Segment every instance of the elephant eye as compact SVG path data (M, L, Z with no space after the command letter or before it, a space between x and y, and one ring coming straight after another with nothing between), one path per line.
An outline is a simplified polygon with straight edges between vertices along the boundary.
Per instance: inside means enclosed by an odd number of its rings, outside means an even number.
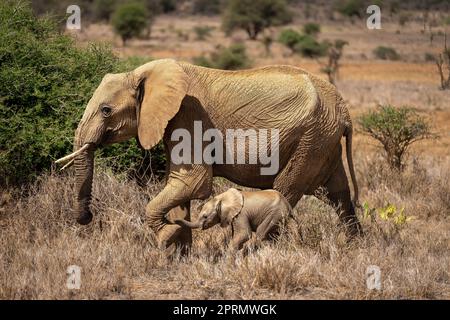
M112 108L109 106L105 105L104 104L101 108L102 115L105 117L109 117L110 116L112 112Z

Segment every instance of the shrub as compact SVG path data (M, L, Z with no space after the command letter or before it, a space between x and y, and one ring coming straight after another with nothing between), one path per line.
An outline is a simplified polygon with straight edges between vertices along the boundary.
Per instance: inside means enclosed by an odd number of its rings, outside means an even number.
M117 7L117 8L114 12L112 19L112 24L116 33L121 36L122 40L125 46L127 40L131 38L139 36L144 29L151 23L151 19L145 6L141 3L130 3L128 4L123 4Z
M363 17L364 8L364 4L362 0L340 0L336 2L336 8L338 12L344 15L349 17L353 17L355 16L360 18Z
M286 24L292 20L292 16L285 1L283 0L229 0L223 17L223 28L228 34L236 29L242 29L247 32L250 39L255 40L260 32L261 32L266 28Z
M335 84L336 79L338 75L340 66L339 62L342 56L344 47L345 45L349 45L347 41L340 39L336 39L333 43L331 42L325 41L323 45L327 47L326 51L328 56L327 62L321 71L327 74L329 81L333 84Z
M358 119L363 131L377 140L382 144L386 153L388 162L392 169L402 170L404 166L404 157L409 146L416 141L432 137L429 125L424 119L415 113L412 109L406 107L398 108L389 105L385 106L381 106L378 111L369 112Z
M0 3L0 93L1 99L0 106L0 185L13 184L31 180L40 172L50 167L52 159L62 156L72 149L72 137L85 105L104 74L114 70L117 60L107 47L91 46L86 49L77 49L71 38L58 33L56 22L47 18L36 18L27 4L22 3L14 4L13 0Z
M280 34L278 38L278 41L286 46L294 52L295 52L295 47L297 43L301 41L302 37L302 35L296 31L292 29L284 29Z
M428 62L434 62L436 61L436 57L433 53L427 52L426 52L424 56L425 61Z
M274 41L272 36L268 34L267 34L263 36L262 42L264 46L265 52L266 57L271 55L271 47Z
M198 57L193 60L195 64L207 67L228 70L233 70L242 69L250 66L249 58L246 53L245 45L240 43L230 45L227 49L227 47L219 47L216 51L211 54L209 59L205 57Z
M57 22L51 19L35 17L27 4L4 0L0 5L0 181L0 186L24 183L33 180L38 174L51 168L52 161L71 152L73 135L87 103L93 92L100 82L104 74L111 72L119 72L132 69L143 62L133 58L122 62L116 58L108 47L92 45L85 49L77 48L71 37L58 33ZM142 157L141 150L133 142L120 144L99 151L100 155L113 156L119 169L128 169L132 160ZM153 160L160 156L153 151ZM153 172L161 169L153 167Z
M400 57L396 51L396 50L390 47L380 46L376 47L373 52L376 57L383 60L399 60Z
M303 26L303 32L308 35L315 36L319 33L321 29L319 24L315 23L308 23Z
M160 6L161 6L162 12L166 13L171 12L176 10L176 0L159 0Z
M189 33L184 31L185 30L180 29L176 29L175 32L177 36L178 39L184 41L188 41L189 39Z
M209 38L211 31L214 29L210 26L196 26L193 28L195 35L196 33L196 39L199 40L205 40L208 36Z
M450 16L447 17L443 19L443 24L446 25L450 25Z
M318 42L315 38L310 35L303 35L292 29L286 29L281 32L278 39L279 42L285 45L292 50L292 52L298 53L304 56L313 58L325 55L329 44L326 42Z
M409 21L410 14L405 12L404 12L399 15L399 23L402 27L403 26Z
M450 50L447 46L447 37L445 33L444 35L444 47L442 51L442 52L437 55L435 60L438 70L440 76L441 88L443 90L449 90L450 88Z
M215 15L220 14L221 10L222 4L221 0L194 0L193 2L192 9L192 13L197 14L211 15Z
M327 53L328 43L324 42L320 43L313 37L308 35L303 35L298 43L295 45L294 50L304 56L312 58L316 57L323 56Z
M94 18L101 21L109 21L112 14L114 10L115 5L117 4L117 0L95 0L93 3L93 10Z

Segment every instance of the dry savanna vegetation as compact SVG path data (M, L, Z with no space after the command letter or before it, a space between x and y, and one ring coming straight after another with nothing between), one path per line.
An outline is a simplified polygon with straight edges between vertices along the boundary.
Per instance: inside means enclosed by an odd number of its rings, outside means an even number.
M231 231L217 227L204 231L195 231L191 255L169 259L156 248L154 237L145 220L145 205L163 187L163 182L153 179L143 184L116 172L102 162L97 162L93 188L93 223L87 226L76 225L74 215L74 172L60 173L56 169L40 175L33 183L20 186L9 186L0 191L0 299L357 299L450 299L450 91L441 89L440 76L434 58L442 52L445 32L449 33L449 25L441 22L449 13L436 11L426 11L408 10L394 14L382 15L382 30L368 30L364 19L329 17L327 6L309 7L309 17L302 1L295 1L293 20L283 26L274 26L261 33L256 40L249 39L244 31L238 30L227 36L222 30L220 17L171 12L154 17L150 35L132 37L124 43L108 22L92 21L82 25L82 30L70 32L79 48L85 48L90 41L107 42L120 59L139 59L174 58L184 60L217 62L219 45L226 47L237 43L245 48L247 67L274 64L296 65L327 78L323 70L327 57L306 57L295 53L277 40L280 31L291 28L300 31L306 22L320 23L317 41L341 39L349 43L344 46L335 83L348 103L355 125L353 151L362 207L357 210L364 230L364 237L348 241L332 207L321 201L321 191L314 197L304 197L293 210L299 224L291 222L278 242L251 246L235 257L227 256L225 250ZM394 170L389 167L381 144L364 133L356 119L380 105L407 106L428 121L433 136L413 144L408 150L403 171ZM66 285L69 265L81 266L81 289L69 290ZM381 289L372 291L367 286L367 267L379 266L381 273ZM390 60L385 58L375 50L381 46L393 48L398 56ZM216 177L214 184L215 193L225 191L232 183ZM192 203L192 216L196 218L198 200Z
M403 206L407 222L397 223L394 216L386 220L378 213L372 216L359 212L365 232L365 237L348 242L332 208L314 197L307 197L294 209L299 225L291 221L279 242L262 244L257 249L251 248L234 258L226 256L224 249L231 231L217 227L210 230L195 232L192 253L187 257L177 257L169 260L157 249L151 232L145 224L144 208L148 199L155 195L162 186L158 183L142 188L134 183L113 176L105 170L99 170L94 181L94 223L86 227L75 225L71 214L73 202L73 175L50 174L41 177L25 195L18 190L2 199L0 269L0 297L18 299L80 298L103 299L175 299L179 298L198 299L322 299L326 298L343 299L433 299L450 298L449 275L449 235L448 210L450 203L449 171L434 160L416 161L402 174L392 172L382 159L365 157L357 152L357 170L362 190L362 199L375 208L381 208L387 203L395 204L397 211ZM82 284L80 290L68 290L66 268L75 264L82 268ZM381 273L381 290L368 290L366 284L366 269L371 265L379 266ZM217 178L215 185L215 192L225 191L230 184Z

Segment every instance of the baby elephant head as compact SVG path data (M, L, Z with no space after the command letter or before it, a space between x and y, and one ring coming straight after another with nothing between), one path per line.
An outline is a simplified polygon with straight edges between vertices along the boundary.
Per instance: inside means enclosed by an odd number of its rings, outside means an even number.
M197 221L193 222L187 221L183 219L177 219L173 222L192 228L201 228L202 230L210 228L215 225L220 223L222 227L228 226L232 221L234 217L240 213L243 206L243 197L241 192L231 187L230 189L205 203L202 208Z

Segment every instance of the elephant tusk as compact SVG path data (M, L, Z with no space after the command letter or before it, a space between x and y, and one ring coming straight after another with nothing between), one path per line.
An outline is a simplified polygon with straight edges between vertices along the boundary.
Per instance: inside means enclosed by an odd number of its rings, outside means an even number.
M70 167L74 164L74 159L71 160L60 169L60 171L64 171L66 169Z
M60 163L64 163L69 161L73 159L79 154L84 151L88 148L89 148L89 144L85 144L85 145L76 151L71 154L68 155L55 161L56 164Z

